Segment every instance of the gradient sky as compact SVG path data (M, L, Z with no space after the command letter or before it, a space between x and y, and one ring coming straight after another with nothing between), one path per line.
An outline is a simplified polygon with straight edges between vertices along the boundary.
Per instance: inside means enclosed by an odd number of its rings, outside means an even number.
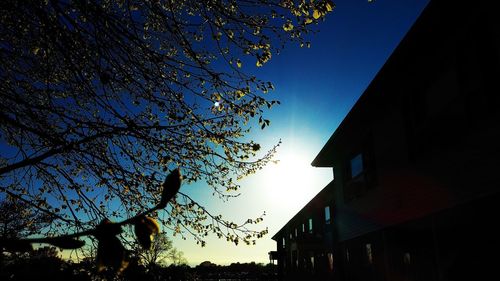
M276 243L270 238L333 178L330 169L314 168L309 165L384 63L426 5L429 0L378 0L371 2L364 0L337 0L335 9L319 27L320 32L313 37L310 49L290 45L279 55L274 55L271 61L254 73L259 78L273 82L276 88L269 98L281 100L281 104L265 115L271 122L271 126L265 130L255 129L249 137L261 143L264 148L270 148L281 139L283 141L276 158L282 161L277 165L271 164L263 170L241 181L241 196L225 203L212 196L211 189L202 184L187 185L182 188L215 214L220 214L237 222L242 222L266 212L263 223L256 225L258 229L269 228L269 234L258 241L256 246L234 245L214 237L207 239L207 247L201 248L188 236L186 241L173 237L174 245L183 252L192 266L207 260L219 264L229 264L233 262L268 262L268 252L276 249Z

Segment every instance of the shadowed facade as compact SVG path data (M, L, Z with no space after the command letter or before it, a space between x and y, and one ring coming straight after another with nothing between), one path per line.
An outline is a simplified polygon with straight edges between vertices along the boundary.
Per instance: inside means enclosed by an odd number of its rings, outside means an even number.
M431 1L421 15L312 163L315 167L333 167L334 180L272 237L278 244L276 255L281 278L285 280L304 280L312 277L316 280L478 280L495 272L494 262L498 260L500 231L496 227L500 212L497 207L500 197L500 162L500 83L500 25L500 18L490 1L477 1L466 4L459 1Z

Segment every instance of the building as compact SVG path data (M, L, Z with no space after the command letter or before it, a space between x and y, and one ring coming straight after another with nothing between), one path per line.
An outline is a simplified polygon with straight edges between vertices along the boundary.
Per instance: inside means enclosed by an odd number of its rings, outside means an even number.
M500 261L500 232L496 224L500 219L500 144L500 19L492 1L470 1L432 0L312 163L315 167L332 167L335 179L329 184L279 231L272 238L277 242L278 264L282 279L324 280L482 280L496 272L496 261Z
M333 276L333 236L332 211L334 203L332 189L332 182L323 189L272 238L278 243L275 259L278 261L278 273L281 279L290 280L316 280L320 276Z

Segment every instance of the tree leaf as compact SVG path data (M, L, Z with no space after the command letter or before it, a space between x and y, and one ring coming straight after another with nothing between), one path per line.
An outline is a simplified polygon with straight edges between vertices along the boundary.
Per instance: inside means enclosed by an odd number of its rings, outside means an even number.
M289 21L284 24L283 25L283 30L288 32L289 31L293 30L294 27L293 24Z
M331 1L327 1L325 5L326 9L328 12L332 12L335 7L335 4ZM371 2L371 0L368 0L368 2Z
M313 18L315 19L319 19L322 15L320 11L316 9L314 9L313 14Z

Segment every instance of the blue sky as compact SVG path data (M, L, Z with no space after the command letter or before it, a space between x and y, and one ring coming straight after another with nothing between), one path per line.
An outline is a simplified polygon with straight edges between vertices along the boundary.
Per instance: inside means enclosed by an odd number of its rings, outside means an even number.
M279 55L274 55L271 61L254 73L258 78L272 82L277 89L269 95L269 99L279 99L282 104L264 115L271 120L271 126L264 130L254 129L249 137L261 143L264 148L270 148L281 139L283 141L276 158L282 161L277 165L272 165L240 182L242 195L225 204L211 195L211 190L202 184L183 186L183 190L202 202L211 210L237 222L256 217L266 212L264 220L257 228L269 228L269 235L257 241L257 246L234 246L224 240L208 239L206 248L201 248L189 238L185 241L174 237L174 245L184 253L190 264L195 265L207 260L220 264L228 264L232 262L268 262L267 252L276 249L276 243L270 238L320 190L332 179L331 169L310 167L311 162L365 89L426 5L429 0L378 0L371 2L364 0L337 0L335 9L319 27L320 32L311 38L311 49L290 45Z

